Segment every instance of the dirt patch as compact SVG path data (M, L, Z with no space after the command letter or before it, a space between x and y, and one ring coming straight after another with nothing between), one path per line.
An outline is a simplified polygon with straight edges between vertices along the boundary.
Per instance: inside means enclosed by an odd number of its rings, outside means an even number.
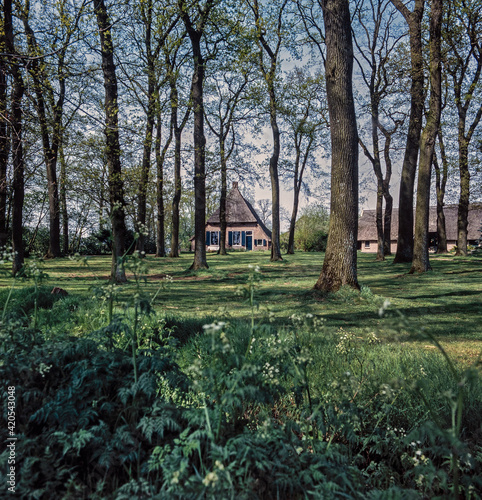
M104 275L98 276L100 275L76 274L69 274L68 277L70 278L94 280L96 279L103 280L110 280L110 276L108 275Z
M182 276L180 277L172 277L173 282L174 281L201 281L205 280L210 279L213 277L211 276ZM169 275L165 274L160 273L162 274L151 275L147 275L146 278L149 281L163 280L164 279Z
M160 274L152 275L148 275L146 278L149 280L161 280L166 278L167 276L167 274L162 273Z

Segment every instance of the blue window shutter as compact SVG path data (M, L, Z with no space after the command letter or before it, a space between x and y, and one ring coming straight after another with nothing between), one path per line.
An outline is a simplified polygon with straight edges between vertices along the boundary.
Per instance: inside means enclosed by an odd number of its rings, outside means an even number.
M266 246L266 239L263 239L263 246Z
M208 245L209 247L210 243L210 237L211 235L209 231L207 231L206 234L206 245Z
M229 231L228 234L228 245L231 246L232 246L233 242L233 236L232 231Z
M242 231L242 246L246 246L246 232L244 231Z

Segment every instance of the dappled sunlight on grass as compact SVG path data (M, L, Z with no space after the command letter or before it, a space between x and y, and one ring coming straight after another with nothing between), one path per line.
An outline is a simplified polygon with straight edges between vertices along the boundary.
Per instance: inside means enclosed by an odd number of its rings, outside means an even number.
M287 256L280 262L270 262L270 252L243 252L223 256L207 254L209 269L195 272L189 270L193 254L183 254L179 259L146 257L148 272L143 278L142 288L152 296L158 291L154 306L158 310L171 311L182 317L216 315L222 307L233 318L244 319L249 317L250 312L248 304L242 302L236 294L237 289L246 283L250 265L259 265L262 278L256 292L259 318L264 316L269 308L273 321L281 326L286 325L292 313L309 313L325 319L329 327L351 327L355 331L384 328L385 322L380 320L377 309L386 298L391 302L390 311L399 310L406 317L417 321L417 325L429 333L449 340L448 349L462 359L473 359L482 339L480 320L482 316L482 259L473 257L460 259L450 256L431 256L433 271L420 275L408 275L409 266L405 264L393 265L390 258L383 262L376 262L373 255L358 254L359 281L367 293L358 294L349 290L341 291L328 297L321 297L312 291L323 262L323 253L299 253ZM93 256L86 259L86 264L66 258L45 261L44 266L48 277L46 284L63 288L73 295L92 296L92 287L108 283L111 262L111 256ZM119 288L118 300L131 295L134 288L133 276L128 274L128 283ZM0 279L0 288L10 287L12 280L3 274ZM172 277L168 287L162 288L166 276ZM15 286L20 288L26 284L19 280ZM412 337L413 346L418 345Z

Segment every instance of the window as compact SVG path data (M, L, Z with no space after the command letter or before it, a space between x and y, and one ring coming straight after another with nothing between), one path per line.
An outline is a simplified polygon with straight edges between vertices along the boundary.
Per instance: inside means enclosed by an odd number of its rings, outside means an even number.
M255 242L255 246L264 246L263 244L263 240L261 239L256 239Z
M212 231L211 234L211 245L219 245L219 232L215 231Z
M365 248L370 248L370 241L365 241Z
M239 231L233 231L232 234L232 245L240 245L241 243L241 232Z

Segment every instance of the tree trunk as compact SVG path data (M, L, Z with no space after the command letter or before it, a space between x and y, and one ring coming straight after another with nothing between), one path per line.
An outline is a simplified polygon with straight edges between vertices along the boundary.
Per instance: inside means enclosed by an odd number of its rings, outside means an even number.
M260 14L258 2L259 1L255 0L251 6L254 14L258 41L260 45L260 51L259 55L261 71L267 83L267 87L269 99L270 124L272 129L273 145L272 154L270 158L269 169L272 194L272 228L271 251L271 261L277 261L282 260L280 245L280 194L278 164L280 153L280 133L277 121L277 114L278 104L276 96L275 87L276 75L278 63L278 58L283 35L281 30L283 13L288 2L285 0L279 3L277 14L278 21L276 34L277 38L274 51L270 46L265 36L266 34L263 28L263 20ZM268 68L266 68L263 59L263 53L266 53L269 58Z
M393 202L393 198L389 192L388 187L384 189L385 206L384 219L384 255L387 256L392 255L391 248L391 226L392 216Z
M195 240L194 259L191 270L208 269L206 257L206 246L205 227L206 219L205 158L205 147L206 141L204 133L204 109L203 92L205 68L205 61L201 47L201 40L206 22L215 0L210 0L205 4L201 19L196 24L196 29L184 8L181 14L191 42L194 69L192 80L191 91L194 119L193 135L194 139L194 196L195 200L194 217L194 236Z
M295 238L296 220L298 211L299 203L299 190L295 189L294 192L293 206L291 218L290 222L289 235L288 243L287 254L294 255L295 251ZM296 180L295 183L296 185Z
M172 139L172 127L170 127L170 134L165 146L161 152L162 123L161 118L160 103L158 103L156 138L155 148L156 152L157 181L156 192L157 216L157 232L156 257L166 257L165 240L165 231L164 227L165 223L165 212L163 191L164 187L164 160L168 149Z
M181 133L176 124L174 133L175 147L174 172L174 193L172 205L172 216L171 239L171 244L170 257L176 258L179 257L179 248L180 244L179 239L180 217L180 204L182 191L181 168Z
M273 151L270 160L269 168L272 194L272 234L271 257L271 261L277 261L282 260L280 245L280 192L279 181L278 164L280 152L280 133L277 121L277 103L274 86L274 73L269 83L270 113L270 118L273 140Z
M391 246L391 224L392 220L393 198L390 192L390 184L392 173L392 164L390 155L391 139L393 135L398 127L398 124L390 133L383 129L384 137L385 135L384 157L386 170L385 177L383 181L383 193L385 201L384 226L384 255L387 256L392 255Z
M413 216L414 186L422 125L424 98L424 83L421 26L424 8L424 0L415 0L414 12L410 12L400 0L392 0L393 4L403 15L409 27L412 79L410 92L411 96L411 105L408 132L400 185L399 204L399 225L397 247L394 263L411 262L413 257Z
M7 228L7 168L10 145L9 136L9 130L7 112L8 108L7 81L7 57L3 54L7 53L5 40L4 29L0 35L0 126L0 248L5 247L8 239Z
M205 149L204 122L203 90L204 72L204 60L201 52L200 41L200 36L192 36L192 40L194 55L194 70L192 88L192 92L194 115L194 181L195 203L195 250L194 261L190 269L196 270L208 268L206 257L205 230L206 215L205 166Z
M445 190L447 179L448 169L447 160L445 157L445 152L440 132L439 133L439 142L441 153L442 170L441 170L435 152L434 155L434 165L436 176L436 186L437 208L437 254L443 254L448 252L447 246L446 227L444 211L444 202Z
M142 165L140 176L138 199L137 228L138 236L136 244L136 249L140 254L142 256L145 249L145 240L147 204L147 191L149 180L149 176L151 164L151 158L152 142L154 123L154 110L150 101L155 97L150 94L148 109L148 114L146 126L146 132L144 142L144 147Z
M105 127L104 131L106 138L106 153L109 175L109 192L111 213L112 235L112 261L111 278L117 282L125 282L126 280L123 258L125 251L125 239L126 231L124 207L124 191L121 167L118 122L118 98L117 81L115 71L113 43L110 30L111 26L103 0L94 0L94 8L98 26L101 45L102 65L104 76L105 100Z
M46 169L49 209L49 247L45 258L55 258L61 256L60 241L60 213L57 178L57 166L58 150L62 124L62 110L65 93L65 82L61 78L59 82L60 91L58 101L55 107L52 128L52 135L50 136L45 100L46 78L40 65L38 55L41 51L36 40L35 35L28 22L28 7L22 13L22 19L27 37L27 44L30 57L28 66L33 82L33 86L36 96L35 105L39 121L43 152Z
M23 217L24 189L24 167L22 133L22 100L24 92L24 85L18 62L16 56L14 41L12 18L12 0L4 0L4 32L6 49L9 54L9 64L10 70L13 80L13 85L11 97L11 116L10 114L12 160L13 168L13 177L12 188L13 192L12 213L12 250L14 254L12 269L12 273L14 276L22 269L24 262L24 250L22 229Z
M429 258L429 219L430 197L431 171L436 139L439 129L442 99L441 94L441 35L442 13L442 0L432 0L431 4L430 21L430 97L429 112L421 140L419 173L418 177L414 248L412 264L410 273L425 272L431 269Z
M227 186L227 165L225 147L225 134L222 126L218 136L219 137L220 153L221 175L220 211L220 233L219 248L218 255L227 255L226 248L226 233L227 229L226 210Z
M142 257L145 250L145 242L147 203L147 193L151 163L151 156L156 106L156 97L155 93L156 85L155 62L151 47L152 2L152 0L150 0L145 7L141 7L145 11L144 16L146 21L145 26L146 30L145 35L145 44L147 63L148 93L147 97L148 101L146 123L145 136L143 146L143 152L142 165L140 174L138 198L137 229L138 237L136 243L136 249Z
M385 260L384 251L384 236L383 213L383 184L378 178L377 185L376 210L376 217L377 239L377 251L376 260L381 261Z
M326 37L326 62L325 66L327 93L330 120L332 153L331 184L331 201L329 233L323 267L315 288L327 292L337 291L343 284L359 289L357 278L357 231L358 209L358 138L352 87L353 53L349 5L348 0L323 0L322 6Z
M457 248L455 256L463 256L467 255L467 247L468 243L467 238L468 216L470 189L470 174L468 166L468 143L459 128L459 161L460 183L460 191L458 209L457 232Z
M180 230L180 207L182 191L181 166L181 150L182 132L189 118L191 108L189 104L180 126L178 122L179 99L177 85L177 71L175 63L176 54L173 55L172 61L166 53L165 60L169 75L171 116L170 119L170 137L164 149L163 158L167 152L167 148L171 141L172 135L174 133L174 192L172 204L171 239L171 244L170 257L174 258L178 258L180 254L180 242L179 238Z
M295 252L295 238L296 220L299 207L299 196L301 188L301 184L304 170L308 159L309 151L313 142L313 138L309 143L304 155L303 163L300 169L301 155L301 138L299 142L295 132L295 143L296 153L293 180L293 184L294 192L292 213L290 223L288 242L287 254L293 255Z
M62 219L62 226L63 240L62 251L63 255L67 255L69 251L69 229L68 214L67 201L66 188L67 182L66 163L64 154L63 145L61 145L59 149L60 171L60 188L59 192L60 196L60 208Z

